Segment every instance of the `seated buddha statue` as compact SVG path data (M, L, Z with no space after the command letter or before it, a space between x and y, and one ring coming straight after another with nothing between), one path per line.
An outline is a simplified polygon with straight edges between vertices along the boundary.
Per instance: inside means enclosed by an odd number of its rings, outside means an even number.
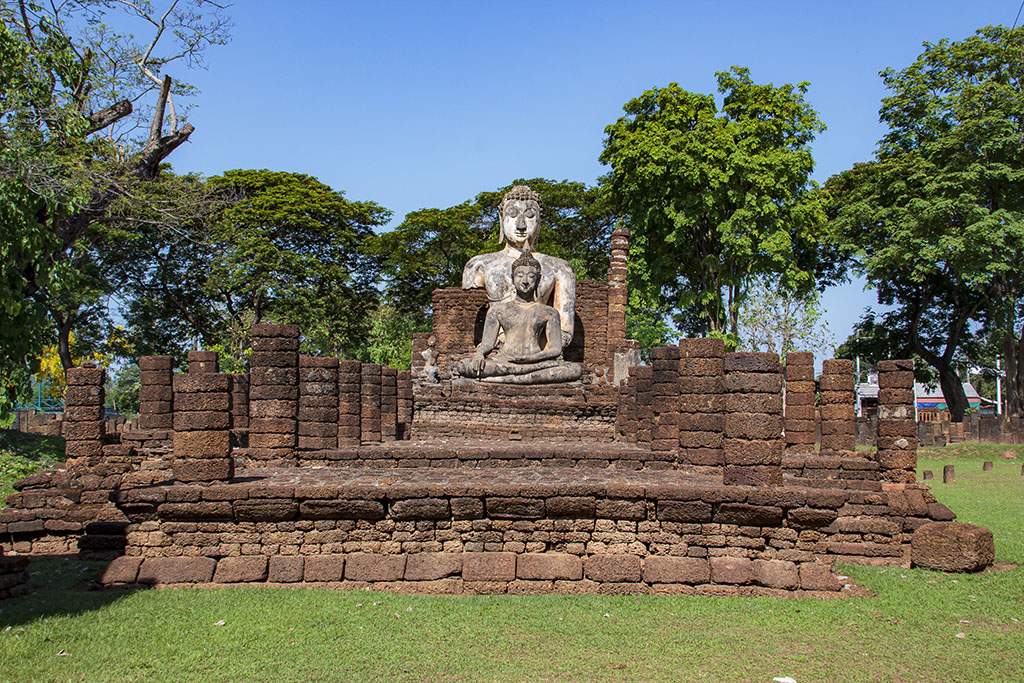
M499 219L504 247L499 251L475 256L468 261L463 272L462 289L485 288L491 303L514 299L515 291L510 275L510 266L527 248L541 267L541 274L536 291L536 301L556 309L559 319L561 346L566 348L572 339L574 331L576 292L576 280L571 265L562 259L537 252L535 248L539 229L542 207L540 195L526 186L519 185L513 187L505 194L499 207Z
M453 368L455 374L488 382L516 384L541 384L565 382L579 379L582 373L582 366L562 360L563 340L559 312L554 308L537 300L536 295L543 271L541 265L527 247L511 265L510 273L514 291L512 298L491 303L486 314L481 341L472 357L458 361ZM499 336L503 332L503 338L496 353L488 357L499 344Z

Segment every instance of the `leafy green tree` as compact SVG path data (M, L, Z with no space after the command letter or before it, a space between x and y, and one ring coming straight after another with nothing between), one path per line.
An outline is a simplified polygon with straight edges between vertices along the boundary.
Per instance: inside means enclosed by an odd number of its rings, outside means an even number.
M896 307L883 318L884 324L903 344L935 369L953 420L960 421L968 405L957 368L959 350L978 336L982 322L1000 339L1009 369L1012 359L1020 359L1022 276L1024 255L1024 98L1021 93L1024 82L1024 30L989 26L960 42L925 43L925 51L909 66L899 71L888 69L880 74L891 94L882 101L880 120L889 127L871 163L860 164L830 180L826 186L837 200L833 226L838 238L878 293L879 302ZM1021 364L1017 361L1007 390L1017 398L1011 404L1020 412Z
M303 348L309 352L355 358L364 348L378 304L378 258L367 252L367 242L391 214L373 202L348 201L343 194L307 175L263 170L234 170L209 179L198 195L219 194L223 201L210 212L175 231L153 230L145 238L131 242L134 255L124 259L135 277L125 277L126 311L135 349L140 353L182 351L194 341L209 349L218 345L233 361L244 362L251 325L271 320L298 324L304 335ZM183 178L186 188L197 180Z
M543 206L542 224L538 247L546 253L568 260L579 279L604 279L608 266L608 243L616 218L604 187L588 187L582 183L535 178L518 180L498 190L480 193L474 199L446 209L423 209L409 213L399 227L376 238L374 250L382 259L382 272L387 300L400 314L412 316L417 325L426 320L430 309L432 291L437 288L461 285L462 271L467 261L475 255L499 248L498 208L504 193L514 185L526 184L541 195Z
M795 292L804 292L838 275L834 255L824 240L826 195L809 179L814 166L809 144L824 127L805 98L808 84L775 86L754 84L747 69L737 67L717 74L723 104L720 110L713 95L687 92L675 84L647 91L624 106L625 116L607 127L601 162L611 166L608 182L616 206L627 218L634 239L644 236L642 257L649 267L651 290L674 315L677 326L691 334L723 336L735 344L740 306L756 276L773 273Z
M157 176L162 161L191 135L193 128L175 108L175 97L192 94L187 84L175 84L165 71L177 64L200 64L206 47L227 41L227 21L219 4L205 0L176 0L159 9L150 2L114 3L100 0L46 4L21 0L0 3L0 214L5 228L0 237L0 305L10 317L0 335L0 383L0 419L5 419L19 384L48 339L58 338L60 349L68 352L70 330L95 317L97 299L102 293L89 257L93 245L82 242L88 231L111 216L111 207ZM135 103L152 92L157 103L153 110L136 111ZM116 13L121 30L114 30L105 20ZM47 330L46 315L53 316L54 331ZM123 29L133 21L141 30ZM64 363L70 360L70 352L61 354Z

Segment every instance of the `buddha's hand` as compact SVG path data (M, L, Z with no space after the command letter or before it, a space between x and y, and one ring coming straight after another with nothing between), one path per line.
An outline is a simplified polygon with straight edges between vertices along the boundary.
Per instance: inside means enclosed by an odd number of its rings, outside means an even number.
M474 375L479 376L483 371L486 361L483 354L476 352L470 359L468 364L470 369Z
M573 333L563 330L561 332L562 348L563 350L568 347L572 339Z

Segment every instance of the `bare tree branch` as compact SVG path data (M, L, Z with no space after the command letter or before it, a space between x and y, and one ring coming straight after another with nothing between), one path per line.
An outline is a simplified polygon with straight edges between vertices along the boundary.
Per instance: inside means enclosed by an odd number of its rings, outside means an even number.
M132 103L128 100L123 100L98 112L91 114L86 118L89 122L88 134L92 134L109 126L132 113L133 109Z

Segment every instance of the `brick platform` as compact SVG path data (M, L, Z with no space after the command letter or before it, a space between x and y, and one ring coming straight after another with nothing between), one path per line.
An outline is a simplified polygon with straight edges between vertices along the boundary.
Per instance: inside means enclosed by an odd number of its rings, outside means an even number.
M699 592L738 594L743 587L777 590L837 590L841 587L827 567L832 558L878 564L906 563L911 530L931 520L934 501L924 490L846 491L787 486L772 488L722 485L719 480L677 471L545 468L476 469L428 468L308 468L252 469L228 484L169 484L121 490L118 505L130 520L125 555L112 565L110 582L174 583L327 582L437 592Z

